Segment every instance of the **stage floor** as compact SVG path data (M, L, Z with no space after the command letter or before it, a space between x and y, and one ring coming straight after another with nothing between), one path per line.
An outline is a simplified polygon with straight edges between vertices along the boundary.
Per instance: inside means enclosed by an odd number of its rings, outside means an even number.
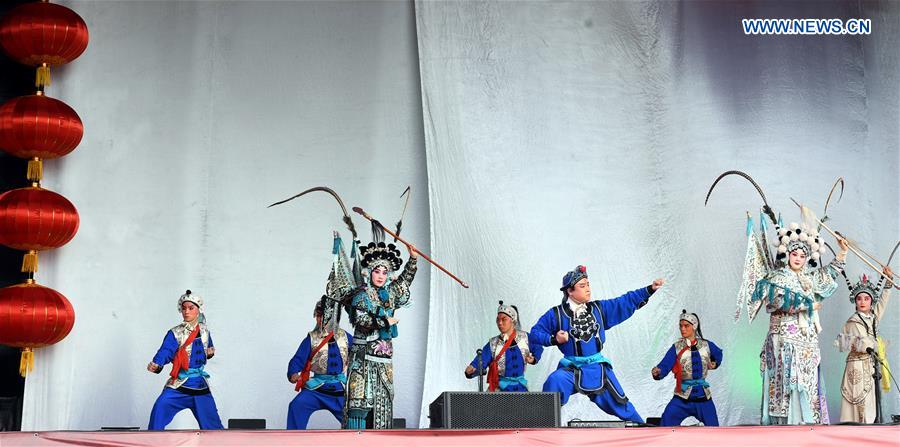
M378 446L491 446L495 447L516 446L669 446L688 447L711 446L773 446L784 447L797 446L834 447L859 446L900 446L900 426L803 426L757 427L736 427L570 428L502 430L404 430L362 431L320 430L298 431L274 430L249 430L137 432L87 432L83 431L11 432L0 433L0 447L61 445L72 446L272 446L292 445L373 447Z

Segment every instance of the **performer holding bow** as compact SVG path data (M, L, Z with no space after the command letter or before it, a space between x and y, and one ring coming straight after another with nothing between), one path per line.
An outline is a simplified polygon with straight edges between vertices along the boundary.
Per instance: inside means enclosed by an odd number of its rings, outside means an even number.
M481 351L481 367L487 367L488 385L488 391L528 392L527 382L524 376L525 364L536 364L539 360L544 347L538 344L530 343L528 333L521 330L519 322L519 313L517 307L513 305L506 305L500 300L497 312L496 322L500 335L491 338ZM468 379L478 376L479 359L477 355L466 369L465 374Z
M751 322L763 307L769 315L769 329L760 354L760 372L763 380L761 419L762 425L825 424L829 421L824 382L820 366L821 358L818 335L821 329L817 312L824 300L832 295L837 287L835 277L843 271L849 243L843 238L838 239L841 250L829 264L825 265L822 258L827 248L824 239L819 233L816 223L822 225L807 208L801 207L805 222L785 225L770 207L759 185L748 175L739 171L728 171L716 178L707 195L707 201L717 183L727 175L738 175L753 183L763 200L759 234L755 232L753 222L748 213L747 228L748 243L741 287L738 294L736 321L745 305ZM772 258L766 238L766 217L774 225L776 254ZM840 178L835 187L843 182Z
M706 426L719 426L717 414L706 379L709 370L716 369L721 365L723 354L721 349L712 342L703 338L699 318L695 313L689 314L683 309L679 321L680 338L669 349L658 365L652 369L651 374L655 380L660 380L672 372L676 380L674 396L664 410L661 420L661 426L679 426L686 417L693 416Z
M361 263L367 283L350 294L349 314L355 332L350 354L349 388L347 396L345 428L358 429L371 428L380 429L391 428L393 423L393 340L398 334L397 325L399 320L393 315L398 308L408 305L410 297L409 287L413 280L417 269L417 252L414 246L406 245L410 256L400 274L394 278L393 272L400 270L402 262L399 250L393 245L379 241L360 247Z
M890 391L890 372L886 356L884 340L878 335L878 325L883 317L888 304L891 287L884 287L885 277L891 278L894 272L888 267L884 267L883 276L877 285L872 284L865 275L853 286L845 276L850 293L850 300L856 307L854 314L848 319L835 343L841 351L848 353L841 388L841 404L840 421L870 424L876 422L876 388L881 386L884 391ZM877 356L883 364L878 366L881 370L881 384L877 383L872 374L876 367L872 356Z
M163 365L172 362L171 374L161 394L157 399L152 409L148 426L148 430L163 430L182 409L190 409L196 418L200 428L206 430L224 428L219 417L217 407L209 388L208 380L209 374L203 369L208 360L216 353L202 313L203 299L189 290L178 299L178 309L182 314L184 321L168 331L159 350L147 366L148 372L161 373Z
M560 362L557 370L550 374L543 386L543 392L560 392L561 403L565 405L571 394L577 392L587 395L601 409L624 420L640 423L644 422L624 393L613 371L612 362L601 353L606 339L605 331L628 319L639 308L646 304L650 296L664 284L663 278L654 280L651 285L627 293L615 299L590 301L591 291L585 267L580 265L564 276L560 290L564 293L562 303L552 308L543 315L532 329L529 337L532 342L544 346L557 346L565 357Z

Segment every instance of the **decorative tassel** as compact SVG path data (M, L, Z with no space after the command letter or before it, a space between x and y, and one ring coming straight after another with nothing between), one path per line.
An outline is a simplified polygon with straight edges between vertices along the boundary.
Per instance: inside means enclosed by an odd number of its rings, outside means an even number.
M34 367L34 353L31 347L27 347L22 349L20 360L19 372L22 377L26 377L27 373L32 371Z
M33 250L29 250L24 256L21 268L21 272L30 273L37 272L38 268L38 255L37 251Z
M27 179L33 182L40 182L43 176L42 161L39 157L35 157L28 161L27 168Z
M877 351L879 355L882 360L882 388L885 393L889 392L891 384L891 374L887 359L886 352L886 345L884 341L881 337L877 337Z
M50 71L50 66L43 62L41 66L37 67L36 78L35 86L42 90L45 86L49 86L51 84Z

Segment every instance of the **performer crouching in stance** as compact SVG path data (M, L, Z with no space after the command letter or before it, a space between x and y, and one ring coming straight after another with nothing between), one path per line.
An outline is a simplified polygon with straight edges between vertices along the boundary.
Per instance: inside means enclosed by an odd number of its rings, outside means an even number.
M330 411L339 422L343 422L343 409L345 402L344 398L349 349L353 337L335 325L330 325L323 321L327 296L323 296L315 307L314 316L316 320L316 328L308 334L289 363L287 375L289 381L296 384L295 390L300 392L289 404L286 429L306 429L310 417L315 411L324 409ZM330 317L337 318L339 314Z
M394 279L388 275L400 269L402 262L400 251L393 245L379 241L360 247L361 266L368 279L365 285L350 293L349 311L354 333L350 354L349 378L345 422L345 428L356 429L372 428L379 429L393 428L393 398L394 394L392 360L393 350L392 340L398 336L397 326L398 320L394 315L395 310L408 304L410 297L409 288L417 269L417 252L413 246L407 245L410 257L400 275Z
M530 343L528 333L521 330L517 306L506 305L500 300L497 315L496 322L500 335L494 337L482 348L481 361L482 367L487 367L488 391L528 392L527 382L524 376L525 364L536 364L540 357L543 350L543 346ZM472 378L478 375L479 360L477 356L466 369L465 374L467 378Z
M184 321L168 331L159 350L147 367L148 371L155 373L161 372L163 365L172 362L172 369L169 378L161 394L156 401L152 409L148 426L148 430L163 430L181 410L190 408L202 430L223 429L215 402L210 391L207 380L210 375L203 370L208 358L214 357L215 349L202 313L203 299L187 290L178 300L178 309L182 314Z
M543 392L558 392L563 406L574 392L585 394L601 409L624 420L640 423L645 422L625 395L614 374L611 361L601 354L605 340L605 331L626 320L649 300L650 296L663 285L664 279L657 279L649 286L629 292L615 299L591 301L591 289L584 266L579 266L564 276L562 283L563 302L545 313L532 329L530 336L531 342L545 346L556 345L565 357L560 362L557 370L550 374L543 386Z
M654 379L661 380L671 371L676 379L674 396L664 410L661 420L661 426L678 426L685 419L691 415L706 426L719 426L717 412L711 397L709 386L705 379L709 370L718 368L722 362L723 352L714 343L703 338L699 318L696 314L682 310L679 322L681 337L669 349L662 360L651 372Z

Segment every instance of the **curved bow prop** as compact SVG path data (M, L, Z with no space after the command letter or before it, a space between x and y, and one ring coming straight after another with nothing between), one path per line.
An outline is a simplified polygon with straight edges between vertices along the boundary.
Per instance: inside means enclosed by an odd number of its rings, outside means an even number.
M885 265L889 267L895 254L900 246L900 241L898 241L891 253ZM881 276L877 285L876 286L876 290L880 290L884 284L886 277L882 271L882 276ZM896 282L893 283L896 285Z
M289 198L272 204L267 207L268 208L285 203L314 191L320 191L328 193L336 200L341 208L343 215L343 220L352 234L354 241L358 239L356 230L351 218L343 202L337 193L330 188L323 186L317 186L304 191Z
M829 205L833 195L833 194L839 185L841 187L839 196L837 200L839 202L842 198L844 190L844 179L841 177L839 177L834 184L826 200L823 212L822 222L826 222L829 218L827 214ZM821 231L822 226L820 224L817 229L817 231Z
M855 255L867 265L880 274L882 274L881 270L880 270L862 255L864 254L870 258L876 263L880 265L882 269L887 265L880 262L875 258L864 251L854 242L840 233L833 230L816 217L809 209L792 198L790 200L800 208L803 215L808 216L828 231L831 235L837 239L842 239L847 240L849 251ZM887 287L900 288L895 282L894 279L883 276L888 283Z
M397 223L396 222L395 231L398 236L401 232L402 226L402 222L406 212L409 201L411 197L411 186L407 186L407 187L401 195L401 199L406 196L403 207L402 206L401 214ZM393 241L395 242L398 240L396 236Z
M423 258L456 281L465 288L469 288L469 285L425 254L416 250ZM353 207L352 210L361 215L368 220L374 223L378 222L364 211L364 210L359 207ZM386 233L408 246L412 245L395 233L382 226L381 227Z
M735 170L731 170L723 173L717 177L711 186L706 196L704 204L706 206L711 195L716 185L725 177L729 175L737 175L742 177L749 181L756 189L762 199L764 204L763 211L769 218L773 224L777 225L777 221L774 212L769 205L762 189L754 179L744 172Z

